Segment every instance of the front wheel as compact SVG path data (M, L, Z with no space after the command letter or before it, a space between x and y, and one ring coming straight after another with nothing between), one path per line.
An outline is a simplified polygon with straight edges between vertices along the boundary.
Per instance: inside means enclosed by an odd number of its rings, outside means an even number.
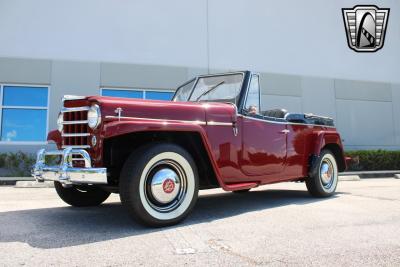
M198 175L196 166L190 154L185 150L179 146L172 144L159 143L145 146L133 152L126 161L123 167L120 178L120 196L122 204L126 207L131 216L137 221L143 224L153 226L164 226L176 224L184 219L189 213L195 204L198 196Z
M109 197L110 193L105 191L100 188L93 186L85 186L73 185L69 187L65 187L59 182L54 182L54 186L58 195L63 201L72 206L78 207L97 206L102 203Z
M309 192L312 196L319 197L328 197L334 194L337 186L338 180L338 170L337 163L335 157L331 151L326 149L321 151L320 155L317 159L313 168L308 178L306 178L306 185Z

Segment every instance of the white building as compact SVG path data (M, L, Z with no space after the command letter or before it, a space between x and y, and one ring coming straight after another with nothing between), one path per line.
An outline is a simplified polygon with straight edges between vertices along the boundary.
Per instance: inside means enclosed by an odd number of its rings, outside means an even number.
M341 8L351 8L360 1L291 1L243 0L239 1L219 0L120 1L100 0L69 1L65 0L0 0L0 151L33 151L44 145L47 130L55 128L62 95L67 94L87 95L119 93L111 90L131 90L131 96L152 98L165 97L180 84L197 74L249 69L261 73L263 96L262 109L281 107L293 112L309 112L333 117L343 137L346 149L400 149L400 1L370 1L360 4L374 4L382 8L391 8L384 47L376 53L358 53L348 48Z

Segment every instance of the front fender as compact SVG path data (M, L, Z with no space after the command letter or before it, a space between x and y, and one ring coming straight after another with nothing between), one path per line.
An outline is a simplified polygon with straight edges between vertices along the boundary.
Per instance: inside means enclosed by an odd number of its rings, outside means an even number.
M189 122L168 121L144 120L121 120L119 121L111 121L106 123L104 127L103 134L104 139L111 138L137 132L194 132L200 134L201 139L211 163L216 177L219 184L224 190L229 190L227 185L223 182L222 177L217 166L216 161L211 152L212 151L211 146L208 140L204 127L206 124L202 122L195 122L197 121Z
M49 132L47 136L47 141L52 141L56 143L58 149L61 149L62 141L61 133L57 130L53 130Z
M205 138L205 132L203 128L200 123L196 124L195 122L191 123L173 122L163 121L135 120L123 120L119 121L112 121L105 124L104 128L103 137L105 138L109 138L131 133L135 132L156 131L186 131L199 132L202 136L202 138Z

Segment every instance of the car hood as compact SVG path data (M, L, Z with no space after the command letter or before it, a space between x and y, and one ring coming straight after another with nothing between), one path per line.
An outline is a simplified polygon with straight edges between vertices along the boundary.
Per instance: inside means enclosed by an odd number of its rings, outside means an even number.
M95 102L100 106L103 117L118 117L118 109L121 108L121 117L147 118L152 119L180 120L185 121L204 121L217 119L221 121L231 121L234 114L236 114L236 110L235 106L229 103L209 102L179 102L156 100L133 99L112 97L93 96L87 98L88 101Z

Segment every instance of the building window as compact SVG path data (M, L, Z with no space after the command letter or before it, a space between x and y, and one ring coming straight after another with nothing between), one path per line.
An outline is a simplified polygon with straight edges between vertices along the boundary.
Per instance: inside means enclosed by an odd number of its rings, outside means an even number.
M2 142L44 142L46 139L47 130L48 96L49 91L48 87L36 86L0 85L0 137Z
M145 89L147 90L141 89L118 89L102 88L101 91L101 95L106 96L120 97L131 98L145 99L156 100L171 100L174 94L174 91L162 90L151 90Z

